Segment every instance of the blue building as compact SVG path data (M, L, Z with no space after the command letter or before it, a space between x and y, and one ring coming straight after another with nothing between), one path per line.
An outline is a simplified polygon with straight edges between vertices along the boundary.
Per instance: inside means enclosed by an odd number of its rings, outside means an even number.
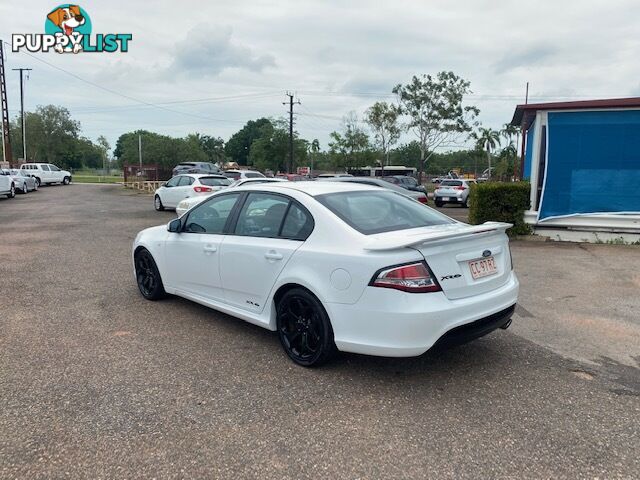
M529 104L517 105L511 124L522 127L524 139L522 177L531 182L531 209L525 213L525 221L533 226L536 233L563 240L607 240L621 237L626 241L640 240L640 98Z

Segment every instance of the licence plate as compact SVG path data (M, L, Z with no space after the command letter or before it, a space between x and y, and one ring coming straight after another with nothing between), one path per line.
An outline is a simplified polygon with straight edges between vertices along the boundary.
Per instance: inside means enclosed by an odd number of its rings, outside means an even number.
M482 259L469 262L469 266L472 277L474 280L483 277L492 275L497 273L497 267L495 263L494 257L488 257Z
M445 201L449 201L449 197L442 197L442 200Z

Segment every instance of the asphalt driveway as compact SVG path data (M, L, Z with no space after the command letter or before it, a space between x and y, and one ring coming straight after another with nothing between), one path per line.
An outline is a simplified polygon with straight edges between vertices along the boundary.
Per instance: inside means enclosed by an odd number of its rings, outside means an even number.
M282 352L275 334L178 298L148 303L138 294L130 266L130 244L139 229L169 221L174 213L153 211L151 197L109 186L53 186L0 204L0 478L264 478L637 478L640 467L640 248L514 242L512 251L523 294L512 326L465 346L409 359L387 359L345 354L323 369L309 370L294 366Z

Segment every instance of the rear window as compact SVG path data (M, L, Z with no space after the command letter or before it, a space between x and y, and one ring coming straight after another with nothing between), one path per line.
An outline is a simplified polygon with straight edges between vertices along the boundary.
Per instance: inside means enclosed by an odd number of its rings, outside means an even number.
M455 223L451 219L415 201L397 193L382 190L380 191L345 192L325 194L315 197L318 201L357 231L366 235L428 226L450 224Z
M197 165L194 163L183 162L178 164L178 167L182 166L193 167Z
M229 179L228 178L206 177L201 177L200 176L199 181L202 185L211 186L227 186L231 183Z
M448 180L446 180L441 182L441 186L462 186L462 181Z

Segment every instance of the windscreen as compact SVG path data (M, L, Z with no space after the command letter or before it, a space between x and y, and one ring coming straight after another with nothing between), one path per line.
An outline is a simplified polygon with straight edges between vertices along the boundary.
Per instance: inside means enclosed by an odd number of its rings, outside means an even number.
M372 190L370 191L356 191L325 194L314 197L322 204L353 228L366 235L428 226L451 224L455 222L436 211L400 194L383 190Z
M201 177L200 176L199 181L202 185L209 186L227 186L231 184L230 180L226 178L208 177Z

